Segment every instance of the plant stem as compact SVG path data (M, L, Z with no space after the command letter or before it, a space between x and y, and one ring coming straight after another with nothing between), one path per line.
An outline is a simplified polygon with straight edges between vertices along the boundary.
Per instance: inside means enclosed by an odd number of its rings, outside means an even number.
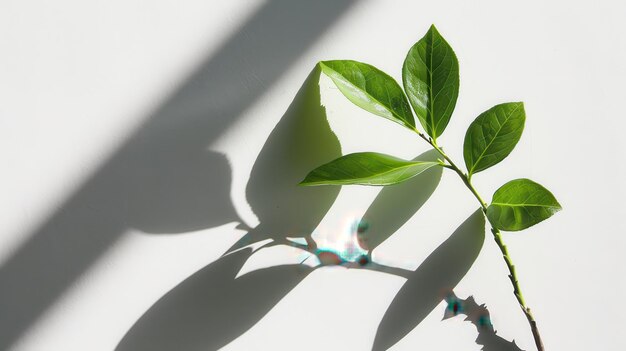
M529 307L525 303L517 277L514 264L511 259L507 248L502 239L500 231L494 227L487 216L487 205L472 184L470 177L461 170L445 153L442 148L439 147L435 141L421 133L417 131L418 135L433 147L449 164L443 166L456 172L462 180L466 186L480 203L483 213L490 224L492 233L495 241L499 248L509 271L509 276L514 290L514 294L529 323L534 339L538 351L544 351L543 345L536 322Z

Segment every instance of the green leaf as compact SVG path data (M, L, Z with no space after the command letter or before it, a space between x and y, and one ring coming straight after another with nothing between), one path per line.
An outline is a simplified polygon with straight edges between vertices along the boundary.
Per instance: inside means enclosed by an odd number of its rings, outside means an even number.
M524 128L525 118L525 114L524 107L522 102L512 102L497 105L479 115L471 124L466 133L464 143L464 157L469 176L486 169L500 162L510 154L521 137Z
M455 106L459 90L459 70L458 61L454 51L433 25L428 31L408 52L403 67L403 83L410 102L421 124L429 136L435 139L443 133L449 121Z
M415 122L408 102L401 88L395 80L385 73L370 65L356 61L346 60L335 60L333 61L321 61L320 66L323 72L330 77L342 93L352 102L358 106L376 115L389 119L415 131Z
M390 185L399 183L409 179L434 166L439 165L437 162L413 161L408 161L384 154L371 152L349 154L341 157L319 167L310 172L299 185L349 185L353 184L366 185Z
M506 231L517 231L525 229L538 223L548 218L561 209L561 206L551 192L539 184L527 179L516 179L505 184L494 193L491 205L487 209L487 216L494 227Z

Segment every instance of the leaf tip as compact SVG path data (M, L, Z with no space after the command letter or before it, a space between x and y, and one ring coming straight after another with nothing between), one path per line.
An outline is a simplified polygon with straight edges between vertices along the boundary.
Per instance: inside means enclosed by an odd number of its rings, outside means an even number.
M311 183L310 177L312 172L310 172L296 185L301 186L309 186Z
M525 114L526 115L524 103L523 101L518 101L509 103L517 109L521 110L522 118L526 119L525 118Z
M296 185L301 186L308 186L312 185L310 181L310 179L309 181L307 176L306 178L305 178Z

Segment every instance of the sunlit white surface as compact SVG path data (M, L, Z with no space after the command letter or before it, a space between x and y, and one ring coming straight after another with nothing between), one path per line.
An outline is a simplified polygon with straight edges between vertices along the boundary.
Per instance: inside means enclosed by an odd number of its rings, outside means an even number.
M626 324L616 308L626 292L622 254L625 244L624 206L626 170L621 158L626 147L621 116L626 55L624 5L616 1L584 4L533 1L515 5L496 1L476 3L449 1L389 5L383 1L367 1L354 7L308 48L208 149L225 153L232 169L232 199L241 218L253 227L257 218L246 202L245 187L257 154L317 60L351 58L373 64L400 81L400 67L407 50L434 22L456 51L461 67L461 88L455 113L441 141L453 158L461 161L464 130L475 116L498 102L524 100L527 113L526 130L515 151L502 164L475 177L475 184L486 197L507 180L522 177L532 178L552 190L565 209L547 221L522 233L504 234L528 303L534 310L547 350L624 350L626 343L620 335ZM179 87L202 61L217 50L264 3L259 1L209 2L142 1L120 2L6 2L0 5L0 145L1 173L0 265L27 241L31 232L115 151L156 106ZM197 232L157 236L130 230L124 233L15 344L14 350L112 350L139 317L170 289L218 257L244 234L232 223ZM369 350L384 312L405 279L386 274L325 266L312 273L260 321L224 350L315 350L324 349ZM421 210L373 255L377 262L414 270L477 206L455 175L445 173L435 193ZM331 126L340 139L343 152L374 151L410 158L426 150L424 143L392 123L354 108L325 77L320 86ZM534 349L528 326L512 296L504 264L493 241L488 236L479 258L455 290L459 296L474 295L479 302L487 304L499 335L514 340L524 349ZM442 322L443 303L393 349L478 350L473 327L457 318ZM331 232L344 230L346 219L360 216L378 193L378 188L345 187L315 234L319 242L334 243ZM275 264L298 263L299 255L290 250L263 252L245 268L246 272Z

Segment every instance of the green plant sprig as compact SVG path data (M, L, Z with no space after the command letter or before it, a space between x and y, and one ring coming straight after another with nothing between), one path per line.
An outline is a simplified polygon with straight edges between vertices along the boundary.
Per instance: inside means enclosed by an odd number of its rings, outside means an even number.
M503 241L501 231L521 231L550 217L562 208L555 197L543 186L528 179L515 179L504 184L494 193L490 204L486 203L471 182L472 176L497 164L506 158L512 151L521 137L524 128L525 114L523 102L510 102L497 105L480 114L470 125L466 133L463 146L463 155L467 172L461 170L437 143L437 138L442 134L451 118L459 92L459 69L457 57L450 46L432 25L427 33L409 50L402 69L404 90L387 74L368 64L349 60L323 61L319 63L322 72L331 78L342 94L358 106L374 114L390 120L416 133L441 155L439 162L408 161L393 156L371 152L364 152L345 155L311 171L300 184L305 185L373 185L380 186L398 184L411 178L432 167L440 166L454 171L478 201L491 227L491 231L507 266L514 294L529 323L538 350L543 351L544 347L534 318L523 297L513 262ZM416 126L414 112L426 134L420 132Z

